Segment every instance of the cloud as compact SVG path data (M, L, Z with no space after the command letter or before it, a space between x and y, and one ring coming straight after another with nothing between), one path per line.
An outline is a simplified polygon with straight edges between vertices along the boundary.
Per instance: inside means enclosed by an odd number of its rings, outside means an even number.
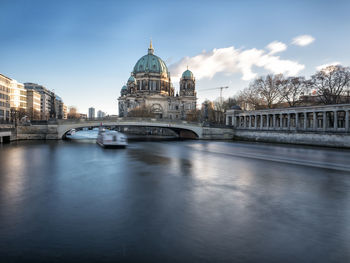
M190 70L194 73L196 79L213 78L218 73L222 73L230 75L236 73L242 74L242 80L250 80L256 77L257 73L253 71L253 67L257 67L262 68L269 72L274 74L283 73L288 76L297 75L305 66L295 61L282 59L278 56L268 53L264 50L254 48L245 50L236 48L232 46L230 47L214 49L211 51L204 51L201 53L192 57L185 57L176 63L169 66L169 69L172 74L172 78L174 82L178 81L182 73L188 64ZM282 52L280 45L278 52ZM269 50L273 50L276 52L277 48Z
M342 63L338 62L330 62L332 63L328 63L320 65L316 67L317 71L320 71L328 67L329 66L335 65L339 65Z
M315 38L310 35L302 35L298 36L294 38L293 39L292 44L299 46L306 46L312 43L313 41L314 43Z
M270 55L284 51L287 49L287 45L281 42L277 41L274 41L272 42L265 47L270 50L270 53L268 54L272 54Z

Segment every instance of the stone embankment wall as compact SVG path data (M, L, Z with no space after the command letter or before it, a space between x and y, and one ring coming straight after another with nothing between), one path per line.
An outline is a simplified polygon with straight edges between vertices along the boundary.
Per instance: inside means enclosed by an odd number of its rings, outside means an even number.
M18 126L16 130L16 139L19 140L39 140L54 139L58 139L57 130L57 125L33 125L29 126Z
M305 132L279 131L265 131L243 130L235 130L234 139L237 140L260 141L264 142L283 143L309 145L322 146L335 147L350 148L350 135L345 133L339 133Z
M234 132L232 128L217 128L207 127L203 127L202 139L209 140L232 140L234 135Z

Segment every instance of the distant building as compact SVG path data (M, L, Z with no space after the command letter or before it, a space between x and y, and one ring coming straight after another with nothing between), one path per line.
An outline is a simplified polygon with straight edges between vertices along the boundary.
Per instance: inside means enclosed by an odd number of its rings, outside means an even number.
M27 111L28 117L32 120L40 120L41 116L41 97L40 93L34 90L27 90Z
M10 93L11 81L12 79L1 74L0 75L0 121L3 120L10 120Z
M17 81L12 79L11 81L10 96L10 108L18 111L22 111L25 115L25 113L27 110L27 94L26 89L25 89L23 84L18 82Z
M68 119L68 110L67 105L63 104L63 119Z
M102 118L106 116L106 113L100 110L97 112L97 117L100 118Z
M89 119L91 119L95 118L95 108L91 107L88 109L88 115Z
M25 89L30 90L34 90L40 93L41 97L41 119L45 119L54 118L56 117L55 98L55 94L51 91L47 89L43 86L35 83L24 83L24 85Z
M56 95L55 98L55 108L56 118L59 119L64 119L65 114L64 111L65 109L66 111L66 116L67 114L67 106L64 110L64 103L62 99L60 99L62 98Z
M87 115L88 114L78 113L79 114L79 118L82 119L87 119Z

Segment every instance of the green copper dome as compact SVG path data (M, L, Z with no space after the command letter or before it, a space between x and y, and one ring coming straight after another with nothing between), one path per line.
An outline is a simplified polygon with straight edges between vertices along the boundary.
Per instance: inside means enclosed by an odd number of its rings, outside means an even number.
M164 61L160 58L157 56L153 54L154 50L152 46L152 44L150 44L150 46L148 50L148 54L144 56L139 59L134 67L133 74L140 73L144 73L148 72L153 73L157 73L161 74L163 73L168 74L168 70L166 65Z
M135 78L132 76L130 76L128 80L128 84L130 82L136 82Z
M188 78L193 79L194 77L193 78L193 73L189 70L187 68L187 70L183 72L182 77L183 78Z
M120 95L123 95L127 94L127 86L124 85L121 89L120 93L122 94Z

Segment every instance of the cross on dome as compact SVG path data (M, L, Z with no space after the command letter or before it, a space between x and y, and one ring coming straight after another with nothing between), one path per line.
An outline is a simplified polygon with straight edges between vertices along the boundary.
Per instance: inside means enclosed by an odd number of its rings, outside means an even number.
M148 49L148 54L153 54L154 53L154 49L152 45L152 38L150 41L150 45Z

